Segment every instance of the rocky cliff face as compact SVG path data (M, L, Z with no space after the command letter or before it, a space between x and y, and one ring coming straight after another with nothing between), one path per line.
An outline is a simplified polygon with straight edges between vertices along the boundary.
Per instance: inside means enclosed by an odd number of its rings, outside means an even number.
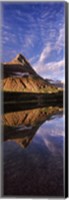
M4 68L4 77L6 77L10 76L11 78L11 76L20 77L26 74L34 75L38 75L36 73L32 68L30 64L23 55L19 54L10 62L6 63L3 64Z
M11 92L9 91L16 92L31 92L44 93L48 92L47 93L57 92L57 88L51 84L47 81L43 79L43 78L39 76L31 66L30 64L23 55L19 54L10 62L6 63L4 63L2 64L3 70L3 76L2 85L3 91Z

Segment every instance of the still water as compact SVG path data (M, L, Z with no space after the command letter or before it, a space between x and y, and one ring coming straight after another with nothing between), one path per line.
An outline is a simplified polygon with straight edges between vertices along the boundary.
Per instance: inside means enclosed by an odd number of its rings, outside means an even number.
M28 197L35 196L45 196L49 197L62 196L64 195L64 158L64 144L65 138L64 140L65 135L64 130L64 120L63 109L58 107L53 107L49 106L51 107L46 107L21 111L6 113L2 116L2 121L4 129L4 195L15 196L30 196Z

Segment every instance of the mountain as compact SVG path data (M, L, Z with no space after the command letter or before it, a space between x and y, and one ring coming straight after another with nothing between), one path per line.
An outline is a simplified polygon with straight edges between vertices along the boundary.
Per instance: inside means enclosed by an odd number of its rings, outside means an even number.
M25 92L42 93L52 93L52 92L54 93L59 91L59 90L56 86L45 80L37 74L33 68L32 68L30 64L23 55L19 54L10 62L4 63L2 63L3 78L2 83L2 85L3 91L10 92Z
M22 77L32 75L37 76L37 73L33 70L31 66L24 56L20 54L18 54L11 62L5 63L3 64L4 68L4 78L11 77Z
M58 88L64 88L64 83L59 80L46 79L45 78L46 82L47 82Z

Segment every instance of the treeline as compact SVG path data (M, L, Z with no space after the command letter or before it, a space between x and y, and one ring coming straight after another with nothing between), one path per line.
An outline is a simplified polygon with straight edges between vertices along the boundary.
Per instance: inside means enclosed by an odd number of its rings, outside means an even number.
M63 92L51 93L52 94L47 93L43 94L44 93L29 93L25 92L27 93L22 92L24 93L20 92L3 92L2 96L5 104L5 102L21 102L36 101L42 101L40 100L44 101L42 100L48 101L46 100L51 101L62 101L63 99Z
M43 95L35 93L19 92L4 92L3 94L4 102L11 102L9 101L16 102L26 102L34 100L33 101L39 100L38 99L39 95L41 97L43 97Z

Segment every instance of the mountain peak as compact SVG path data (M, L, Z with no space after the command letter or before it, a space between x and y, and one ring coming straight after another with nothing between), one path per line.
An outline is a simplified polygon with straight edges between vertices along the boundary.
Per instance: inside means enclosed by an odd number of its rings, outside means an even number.
M25 57L21 54L17 54L17 56L13 59L16 61L18 61L24 64L24 62L27 62Z
M25 75L23 76L30 74L28 75L39 76L31 66L30 64L25 57L21 54L17 54L15 58L10 61L11 62L5 63L3 65L4 69L4 73L5 77L9 75L10 76L14 76L12 75L18 76L18 74L19 72L19 76L23 77L21 76ZM10 65L10 69L8 68Z
M19 53L20 54L16 54L18 55L14 58L17 60L22 59L24 59L24 56L23 55Z

